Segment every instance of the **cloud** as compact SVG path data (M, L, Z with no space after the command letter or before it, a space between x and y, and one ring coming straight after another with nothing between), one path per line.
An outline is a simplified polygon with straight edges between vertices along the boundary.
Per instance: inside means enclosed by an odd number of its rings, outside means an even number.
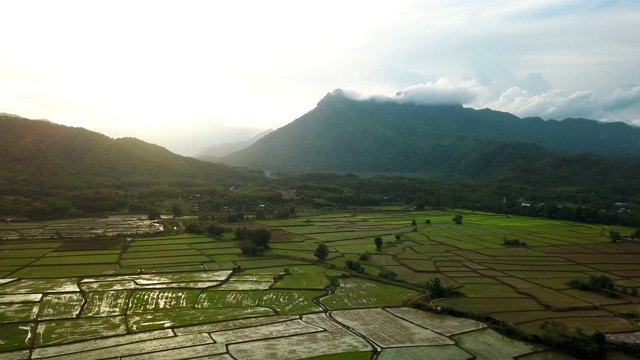
M460 104L464 105L472 103L484 95L487 89L476 80L472 80L456 84L451 82L446 78L441 78L434 82L429 82L422 84L409 87L399 92L393 99L401 103L412 103L420 105L427 104Z
M607 101L605 105L605 110L611 111L628 109L628 108L640 105L640 84L628 90L616 89L612 94Z
M591 90L586 90L571 92L556 89L539 94L533 94L516 86L511 87L496 100L486 104L487 107L498 110L510 112L522 117L537 116L548 119L561 119L569 117L582 117L606 121L621 121L632 122L630 118L625 115L626 111L637 112L637 108L640 103L640 85L626 89L616 89L609 95L601 95Z
M640 111L640 85L624 88L616 89L608 94L604 94L591 90L568 91L559 89L551 89L551 85L539 74L531 73L525 79L510 78L511 84L504 91L504 82L497 82L486 86L476 79L466 81L454 82L444 77L437 80L408 87L398 92L393 96L384 95L382 90L366 92L354 90L342 90L342 94L351 99L360 100L390 101L420 105L458 104L473 108L488 108L511 113L521 117L541 117L545 119L585 118L603 121L620 121L640 125L638 118Z
M430 81L426 83L410 86L398 92L393 96L388 96L383 94L379 91L365 92L348 89L341 92L350 99L357 100L394 101L400 103L410 103L418 105L435 105L448 104L471 105L477 101L485 97L488 89L484 86L476 79L472 80L455 83L443 77L434 82Z

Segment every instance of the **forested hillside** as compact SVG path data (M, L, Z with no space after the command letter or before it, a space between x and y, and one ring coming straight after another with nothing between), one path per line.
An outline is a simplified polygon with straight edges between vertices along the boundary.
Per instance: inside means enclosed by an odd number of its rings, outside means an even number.
M511 114L487 109L476 110L456 105L417 105L392 101L348 99L339 89L320 100L316 108L289 124L275 131L248 148L227 156L224 161L231 164L271 170L304 171L385 172L423 173L438 176L494 176L506 166L517 162L530 163L552 153L565 154L591 153L612 156L640 156L640 129L621 123L604 123L583 119L568 119L561 121L545 121L539 118L519 118ZM491 157L477 158L483 154L491 154Z
M7 116L0 116L0 141L2 148L0 155L0 187L4 194L23 194L35 191L71 190L104 188L125 189L141 188L158 185L190 186L226 182L232 183L253 178L255 173L219 164L213 164L174 154L164 148L133 138L112 139L106 136L80 128L68 127L45 121L39 121Z

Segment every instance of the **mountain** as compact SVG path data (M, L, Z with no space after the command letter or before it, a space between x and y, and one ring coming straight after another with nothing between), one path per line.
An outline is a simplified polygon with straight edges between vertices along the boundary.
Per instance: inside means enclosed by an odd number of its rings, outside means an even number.
M249 139L241 141L233 142L220 143L211 145L205 149L195 155L194 157L201 160L210 161L217 161L219 158L241 150L253 144L266 135L272 132L274 129L269 129L254 136Z
M477 110L455 105L420 105L389 100L352 100L339 89L322 98L314 109L287 125L269 134L248 148L229 155L223 159L225 163L269 170L293 171L382 172L421 173L443 176L493 175L508 165L519 162L527 163L540 160L552 154L566 155L588 153L610 156L640 157L640 129L623 123L603 123L586 119L544 120L540 118L520 118L512 114L487 109Z
M2 147L0 154L0 189L3 194L15 193L22 194L37 191L68 190L107 188L142 188L159 185L195 186L221 182L233 183L254 178L257 173L220 164L209 163L174 154L162 147L133 138L112 139L104 135L81 128L70 127L40 120L32 120L11 116L1 115L0 120L0 143Z

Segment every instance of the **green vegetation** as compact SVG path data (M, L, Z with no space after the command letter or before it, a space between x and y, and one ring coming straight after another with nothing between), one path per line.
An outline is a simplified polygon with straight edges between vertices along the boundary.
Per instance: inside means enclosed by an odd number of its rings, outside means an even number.
M320 243L316 249L314 253L314 255L318 260L322 261L326 260L329 253L329 249L325 243Z
M376 237L375 237L374 241L376 248L377 251L381 251L383 243L383 241L382 237L378 236Z
M240 247L244 255L261 255L265 251L269 249L269 241L271 240L272 236L270 231L265 229L252 229L246 227L236 228L234 232L236 240L243 242Z
M426 283L425 288L429 291L431 300L432 299L446 298L460 296L461 294L450 286L443 286L441 282L440 278L436 278Z
M528 244L524 241L521 241L521 240L517 238L513 239L509 239L505 236L503 239L503 243L505 246L516 247L526 247L527 245Z
M355 260L348 259L345 263L345 265L348 269L356 271L360 273L364 273L365 272L365 268L364 267L359 261Z
M585 291L590 291L600 293L612 298L619 298L621 295L614 290L615 284L612 279L605 275L599 276L590 276L589 280L585 282L585 281L578 279L574 279L569 282L569 285L574 288Z
M516 330L542 337L544 321L554 320L570 329L580 326L585 333L635 331L640 327L627 316L638 311L630 292L640 286L637 280L640 245L629 242L611 243L607 232L632 233L633 229L616 226L591 225L459 210L452 211L430 210L419 213L433 220L432 225L407 232L418 213L412 210L371 209L337 213L310 213L278 222L268 228L262 223L241 223L235 231L211 219L184 219L182 225L206 229L211 225L224 232L218 235L185 233L150 237L117 238L37 239L3 240L0 244L0 255L13 280L0 281L1 325L33 324L42 335L38 338L53 344L103 339L98 328L107 326L106 335L146 334L151 330L173 329L195 326L209 326L230 320L323 313L320 303L331 310L394 307L426 299L449 312L459 311L482 312L493 318L509 321ZM610 279L597 285L606 289L612 283L617 294L625 287L628 294L613 300L601 294L572 289L568 284L571 279L588 280L602 276ZM244 244L254 244L258 245L271 247L259 257L245 256L239 248ZM384 245L380 252L370 253L372 237L381 237ZM331 250L321 263L314 253L323 244ZM504 238L526 241L527 247L504 246ZM90 319L85 329L68 330L78 319ZM449 221L457 214L464 215L464 227ZM5 346L6 351L25 348L15 342ZM471 346L462 350L471 353L481 352ZM46 222L38 225L44 227L61 222Z

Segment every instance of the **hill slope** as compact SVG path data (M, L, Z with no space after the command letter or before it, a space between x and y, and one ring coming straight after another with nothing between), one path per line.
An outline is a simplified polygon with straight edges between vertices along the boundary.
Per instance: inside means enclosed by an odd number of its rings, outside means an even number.
M487 109L476 110L456 105L417 105L392 101L368 100L364 101L348 99L339 89L321 99L316 108L289 124L271 133L249 147L226 157L224 161L230 164L273 170L300 171L393 172L417 172L444 175L477 174L478 170L492 176L502 167L515 162L537 160L553 152L568 154L589 153L608 155L640 156L640 129L621 123L600 123L592 120L580 119L553 120L545 121L539 118L519 118L511 114ZM480 169L469 160L502 143L509 143L509 155L501 155L503 164L495 164L489 169Z
M254 177L252 173L220 164L213 164L174 154L164 148L132 138L112 139L104 135L81 128L68 127L45 121L39 121L7 116L0 116L0 142L2 146L0 153L0 186L6 194L8 189L71 189L105 187L121 188L130 187L143 187L153 185L191 185L204 184L216 181L235 181Z

